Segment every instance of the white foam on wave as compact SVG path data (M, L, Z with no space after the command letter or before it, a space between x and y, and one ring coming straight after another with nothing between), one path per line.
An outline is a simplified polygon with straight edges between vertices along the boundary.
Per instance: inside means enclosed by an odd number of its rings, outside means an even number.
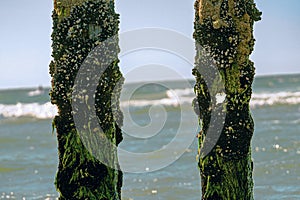
M129 106L138 107L155 106L159 105L170 106L174 106L176 107L183 104L191 103L192 98L184 97L186 98L177 98L179 99L171 98L165 98L157 100L132 100L121 102L121 107L125 107Z
M175 98L189 96L194 96L194 93L192 88L187 88L185 89L180 89L168 90L166 91L166 95L170 98Z
M32 117L40 119L49 119L54 118L57 113L57 107L49 102L44 104L34 103L27 103L29 104L22 103L18 103L14 105L10 105L0 104L0 115L7 118L14 117ZM172 106L177 107L185 104L190 106L192 101L195 96L192 89L190 88L186 89L166 90L166 98L159 99L153 100L137 100L121 101L121 107L129 107L127 106L135 107L158 106L158 105L167 106ZM276 93L254 93L251 100L250 105L253 108L265 106L284 105L295 105L300 104L300 92L280 92Z
M187 89L182 89L170 90L166 91L167 98L156 100L132 100L124 102L121 102L121 106L133 106L140 107L157 105L174 106L178 106L187 103L191 103L195 96L192 88L185 88ZM252 98L249 105L253 108L265 106L284 105L284 104L289 105L295 105L300 104L300 92L280 92L276 93L253 93ZM225 99L225 96L222 94L217 94L217 99L218 103L222 103Z
M191 104L193 98L190 96L194 96L194 93L192 89L191 88L187 88L185 89L181 89L167 90L166 93L167 98L165 98L154 100L129 100L121 102L121 107L132 106L136 107L155 106L159 105L168 106L174 106L176 107L185 104Z
M32 103L24 104L26 103L18 103L15 105L8 105L0 104L0 115L7 118L12 117L32 117L40 119L47 119L54 118L57 113L57 107L53 105L49 102L48 102L44 104Z
M27 95L31 97L36 96L38 96L44 94L44 90L42 88L38 88L38 89L28 92Z
M264 106L281 105L285 104L289 105L293 105L300 104L300 92L280 92L276 93L254 93L252 96L251 102L251 106L255 107L260 106Z

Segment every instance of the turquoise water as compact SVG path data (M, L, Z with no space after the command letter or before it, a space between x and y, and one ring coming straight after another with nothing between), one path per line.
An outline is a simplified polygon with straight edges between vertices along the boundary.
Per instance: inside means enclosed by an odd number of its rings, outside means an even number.
M200 200L200 183L196 159L197 150L196 135L191 126L192 119L196 115L188 108L188 102L193 98L192 89L177 81L167 83L143 84L133 95L134 101L127 102L122 99L120 107L124 110L129 109L132 119L138 126L145 127L149 124L153 123L149 114L149 110L153 109L153 119L159 119L166 118L163 128L154 135L146 139L131 136L135 127L129 123L124 129L124 139L119 147L131 152L152 152L171 142L178 132L179 124L184 128L180 131L189 138L195 138L191 141L181 138L182 143L190 143L182 156L176 155L177 160L156 171L151 172L151 165L148 173L125 173L122 194L124 200L138 200L177 199ZM33 89L22 89L18 90L0 90L0 199L56 199L58 195L53 184L57 166L56 134L52 132L51 120L57 110L49 103L48 90L40 91ZM300 75L284 75L286 76L259 77L255 79L254 92L251 107L255 122L255 132L252 143L254 164L255 199L300 199ZM155 154L153 158L155 165L165 159L164 155ZM126 98L127 93L133 85L126 85L123 91L123 98ZM174 94L180 97L178 102L174 102ZM137 161L129 159L123 162L134 163ZM172 86L172 91L165 85ZM163 105L165 109L160 109Z

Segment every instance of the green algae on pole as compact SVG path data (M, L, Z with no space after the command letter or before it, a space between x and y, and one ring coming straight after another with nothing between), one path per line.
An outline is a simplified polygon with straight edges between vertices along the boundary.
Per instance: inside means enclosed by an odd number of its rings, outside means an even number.
M53 60L50 64L50 74L52 78L52 89L50 93L52 103L57 105L59 111L53 122L57 131L59 162L55 183L56 187L60 194L60 199L84 199L115 200L121 199L122 173L119 169L116 156L116 149L112 149L109 145L105 146L102 142L98 149L93 150L110 154L114 161L115 167L110 167L104 164L98 159L94 155L83 143L74 121L74 113L77 113L72 106L72 102L77 100L72 98L75 90L79 88L75 83L78 72L92 50L110 38L117 36L119 29L119 15L115 13L113 0L54 0L52 44L53 52L52 51ZM118 59L107 66L102 66L101 63L102 54L107 56L116 57L119 52L118 41L114 40L109 43L109 47L98 53L99 59L92 66L94 69L106 67L97 84L96 90L94 94L94 102L92 102L103 133L110 141L113 145L117 146L122 140L121 130L118 125L122 125L122 114L119 107L118 99L123 81L123 78L118 66ZM91 134L99 134L101 131L92 129ZM89 116L82 116L83 121L87 120ZM87 74L86 80L93 79L93 77L88 77L89 73ZM89 97L85 94L81 93L86 99ZM83 96L78 95L78 100ZM98 141L93 141L97 145Z
M248 59L254 47L253 26L254 22L260 20L261 12L258 11L253 0L196 0L195 7L194 37L196 41L196 48L197 52L193 74L196 78L195 92L197 96L193 104L199 109L198 114L202 129L199 135L199 164L202 188L202 200L226 199L230 200L241 199L248 200L253 199L253 181L252 176L253 168L253 164L251 156L251 140L254 129L254 123L250 113L249 104L252 92L252 84L255 70L254 64ZM218 116L224 116L224 125L221 127L214 127L215 122L212 116L212 109L217 109ZM224 93L226 98L221 108L216 102L215 97L216 93ZM211 143L212 139L208 135L209 129L221 132L215 143ZM213 60L213 64L216 68L218 73L213 72L210 59ZM205 147L213 145L209 152L205 152ZM216 83L225 85L217 88ZM212 95L210 91L216 91ZM217 89L209 89L212 87Z

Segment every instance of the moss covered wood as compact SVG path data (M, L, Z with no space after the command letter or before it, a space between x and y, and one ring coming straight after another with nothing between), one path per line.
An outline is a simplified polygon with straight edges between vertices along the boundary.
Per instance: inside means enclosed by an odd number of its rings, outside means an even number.
M197 52L193 74L196 78L195 92L197 96L194 101L195 107L199 108L198 114L202 129L199 135L199 164L202 187L202 199L205 200L248 200L253 199L253 181L252 176L253 168L253 164L251 156L251 140L254 129L254 124L250 113L249 104L252 92L252 84L255 70L253 62L249 61L249 56L253 50L254 45L253 28L254 22L260 20L261 12L258 11L253 0L196 0L195 7L194 37L196 41L196 48ZM221 134L213 148L210 152L203 153L205 145L209 144L209 139L207 135L209 128L216 129L213 131L221 131ZM218 116L224 116L224 126L219 130L218 127L214 127L215 122L211 117L212 113L212 109L218 109ZM220 108L214 97L218 93L224 93L226 97L224 105ZM223 90L220 86L218 91L209 88L214 86L215 79L221 79L224 85ZM213 64L217 69L217 74L211 70L212 65L208 65L209 59L213 60ZM209 93L214 90L213 94Z
M74 124L74 119L72 115L72 94L77 73L81 65L92 50L98 45L109 38L118 34L119 20L119 15L115 13L113 0L54 0L52 44L53 51L52 55L54 59L50 64L50 72L52 79L51 102L58 106L58 116L55 117L53 123L57 131L59 162L55 183L57 190L59 191L61 200L80 199L119 200L121 196L122 176L122 172L118 170L118 166L111 168L103 164L88 151L85 147ZM122 113L120 112L118 98L123 82L123 78L119 70L118 64L119 60L116 60L107 67L99 80L95 95L95 107L97 116L103 132L110 141L117 146L122 140L121 130L118 126L122 121ZM108 55L112 54L114 56L119 53L119 49L117 41L98 54ZM111 151L111 147L103 145L95 151L112 153L117 165L116 150ZM101 67L101 60L91 67ZM99 132L95 131L91 134L98 134ZM92 77L85 77L88 79Z

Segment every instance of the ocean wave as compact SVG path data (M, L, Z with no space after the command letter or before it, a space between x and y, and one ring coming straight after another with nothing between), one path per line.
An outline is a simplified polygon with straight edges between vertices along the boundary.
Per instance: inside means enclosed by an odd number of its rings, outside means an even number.
M172 99L180 97L193 96L195 95L193 89L191 88L187 88L185 89L177 89L171 90L171 89L166 91L166 95L170 98Z
M170 90L166 91L167 98L156 100L132 100L125 102L121 102L121 106L133 106L140 107L158 105L173 106L177 106L188 103L191 103L195 96L192 88L182 89ZM276 93L253 93L252 98L249 105L253 108L266 106L285 105L295 105L300 104L300 92L280 92ZM223 99L223 96L219 97L217 95L217 99ZM220 101L221 102L224 100Z
M157 100L133 100L125 101L121 102L121 107L125 107L129 106L138 107L155 106L161 105L166 106L172 106L176 107L180 105L187 104L191 104L193 98L186 97L184 97L179 98L165 98Z
M49 119L54 118L57 113L57 107L53 105L49 102L48 102L44 104L34 103L26 103L28 104L22 103L18 103L15 105L8 105L0 104L0 115L1 115L6 118L17 117L31 117L41 119Z
M265 106L282 105L286 104L287 105L295 105L300 104L300 92L280 92L276 93L255 93L252 95L251 104L252 107Z
M6 118L15 117L32 117L40 119L49 119L54 118L57 113L57 107L48 102L44 104L34 103L18 103L14 105L10 105L0 104L0 115ZM167 90L166 93L167 98L158 99L154 100L136 100L122 101L120 105L122 107L139 107L156 106L160 105L165 106L172 106L177 107L181 105L190 105L195 95L194 94L192 89L189 88L187 89ZM300 92L279 92L277 93L254 93L251 100L250 105L253 108L261 107L265 106L284 105L295 105L300 104Z
M31 97L36 96L38 96L44 94L45 92L42 86L40 86L35 90L30 91L26 94Z

